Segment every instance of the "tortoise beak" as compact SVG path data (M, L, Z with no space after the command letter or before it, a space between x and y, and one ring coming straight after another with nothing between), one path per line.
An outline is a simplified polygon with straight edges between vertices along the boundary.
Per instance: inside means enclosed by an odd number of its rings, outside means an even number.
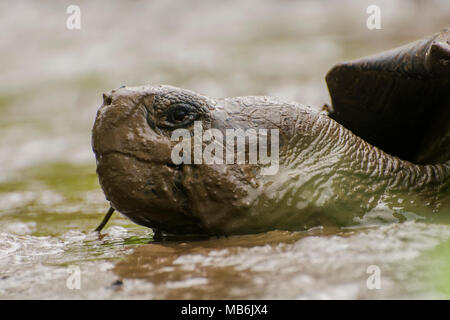
M431 45L428 52L426 56L425 65L427 69L430 73L443 74L450 74L450 43L449 45L450 37L446 42L442 41L436 42Z
M112 96L110 92L106 93L103 93L103 105L110 105L112 102Z

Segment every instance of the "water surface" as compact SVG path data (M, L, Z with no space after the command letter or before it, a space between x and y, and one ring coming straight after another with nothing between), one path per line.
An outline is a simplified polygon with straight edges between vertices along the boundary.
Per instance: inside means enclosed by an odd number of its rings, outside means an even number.
M66 10L71 1L45 2L20 1L0 4L0 148L0 299L79 298L97 299L142 298L291 298L295 299L314 298L450 298L450 225L412 221L402 223L372 224L356 228L320 228L299 232L274 231L262 234L208 239L175 239L154 243L152 231L134 224L116 213L100 237L91 232L101 220L108 207L97 181L94 156L90 146L90 130L103 93L121 85L168 84L187 88L215 97L247 95L272 95L317 107L330 102L323 76L334 63L384 50L433 33L447 26L450 16L450 3L446 1L244 1L196 1L185 3L175 1L129 2L109 1L107 11L101 2L79 1L82 12L82 30L70 31L65 28ZM369 31L365 26L367 4L378 4L382 7L382 30ZM376 265L381 272L381 289L369 290L367 267ZM73 266L81 270L81 289L70 290L66 285Z

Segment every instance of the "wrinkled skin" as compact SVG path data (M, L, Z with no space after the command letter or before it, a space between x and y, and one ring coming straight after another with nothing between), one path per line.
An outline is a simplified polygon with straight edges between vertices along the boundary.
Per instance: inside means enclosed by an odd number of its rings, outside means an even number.
M92 142L97 161L97 171L101 186L112 207L138 224L175 234L206 233L220 235L262 232L273 229L297 230L322 225L347 226L365 222L380 209L389 208L392 215L386 219L401 220L419 216L432 218L450 213L450 162L430 165L417 165L390 155L364 141L322 112L317 112L303 105L270 97L243 97L215 100L191 91L168 86L123 87L104 94L104 103L99 109L93 130ZM260 166L247 164L226 164L220 165L192 164L174 165L171 159L171 150L177 142L170 139L173 130L180 127L192 130L192 120L201 121L204 129L217 128L223 132L227 128L279 129L280 143L279 155L280 165L277 175L261 175ZM174 115L179 108L185 110L187 104L189 112L174 122Z

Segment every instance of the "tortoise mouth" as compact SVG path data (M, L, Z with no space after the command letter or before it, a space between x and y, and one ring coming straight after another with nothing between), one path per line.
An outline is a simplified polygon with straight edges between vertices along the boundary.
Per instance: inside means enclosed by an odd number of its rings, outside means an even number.
M98 153L96 153L97 159L99 161L101 161L101 159L113 154L129 158L132 158L137 161L146 163L154 165L159 165L166 166L169 168L174 169L178 171L181 171L183 167L183 164L174 164L172 160L167 158L167 162L159 160L152 160L148 158L140 156L139 153L128 152L124 151L116 150L109 150L104 152Z
M100 180L100 184L107 198L115 209L136 223L145 226L174 234L183 234L202 233L198 219L192 215L190 196L183 183L185 171L183 165L175 165L171 163L155 162L145 159L141 159L137 156L119 151L110 151L102 155L97 164L97 172Z
M182 171L184 166L182 165L184 164L182 164L166 163L165 165L177 171Z

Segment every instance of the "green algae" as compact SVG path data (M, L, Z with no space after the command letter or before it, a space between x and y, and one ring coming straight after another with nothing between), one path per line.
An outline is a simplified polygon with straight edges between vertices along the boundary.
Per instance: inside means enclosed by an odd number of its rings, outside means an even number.
M441 243L427 254L429 261L429 268L428 272L431 276L431 280L430 283L434 290L442 295L444 299L450 299L450 241L446 241Z

